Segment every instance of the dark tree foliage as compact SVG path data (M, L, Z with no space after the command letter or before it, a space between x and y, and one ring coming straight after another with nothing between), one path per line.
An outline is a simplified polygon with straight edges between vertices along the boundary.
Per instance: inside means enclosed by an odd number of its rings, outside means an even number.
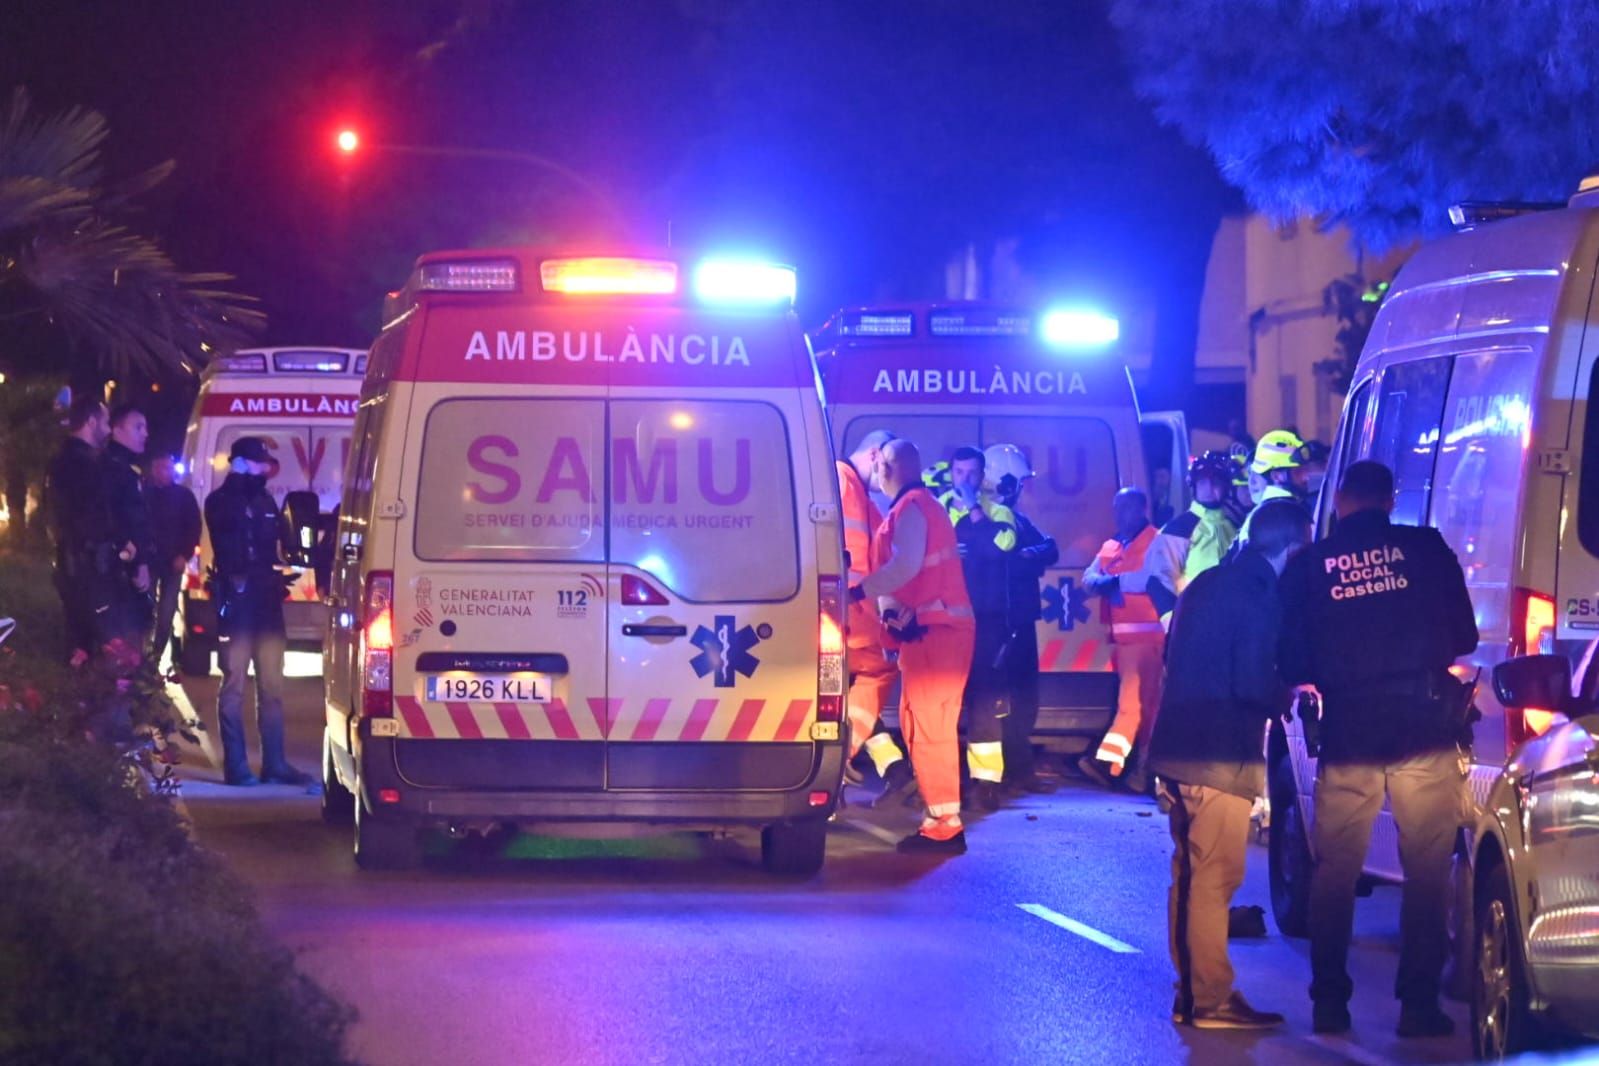
M1447 228L1447 206L1465 199L1564 200L1599 157L1599 59L1599 4L1584 0L1311 0L1112 0L1112 15L1133 62L1141 91L1155 101L1159 116L1211 151L1225 177L1244 191L1253 205L1276 219L1312 215L1330 224L1346 224L1367 247L1379 249Z

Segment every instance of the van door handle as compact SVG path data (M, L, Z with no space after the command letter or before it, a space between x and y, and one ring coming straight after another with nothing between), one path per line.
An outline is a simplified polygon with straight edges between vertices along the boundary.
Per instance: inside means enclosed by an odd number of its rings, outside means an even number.
M678 624L623 624L622 631L623 636L638 637L654 637L673 638L686 636L688 632L687 626Z

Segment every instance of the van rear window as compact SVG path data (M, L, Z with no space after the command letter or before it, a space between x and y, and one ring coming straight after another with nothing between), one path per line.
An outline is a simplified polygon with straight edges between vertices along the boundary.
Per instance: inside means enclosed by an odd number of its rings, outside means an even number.
M851 420L845 431L845 453L849 453L868 432L885 428L916 443L926 465L946 459L961 445L988 446L1001 443L1015 444L1027 455L1037 476L1026 486L1019 505L1020 511L1059 544L1062 566L1081 567L1091 561L1111 531L1110 499L1121 485L1112 431L1103 420L1087 417L1017 416L991 417L896 415L862 415Z
M416 521L416 553L422 559L457 561L610 561L635 565L687 601L784 601L799 592L795 490L786 424L778 408L761 402L715 400L483 399L444 400L430 411L425 432Z

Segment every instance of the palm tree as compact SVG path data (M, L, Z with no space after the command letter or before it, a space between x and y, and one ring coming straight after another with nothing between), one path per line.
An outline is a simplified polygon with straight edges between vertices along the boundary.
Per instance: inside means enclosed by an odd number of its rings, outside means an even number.
M132 371L151 377L171 377L195 372L213 351L235 346L265 322L251 298L219 289L228 275L182 272L155 242L130 230L119 221L135 198L171 175L170 161L118 184L107 184L100 155L110 129L99 113L78 106L50 116L35 113L26 90L18 88L0 112L0 369L17 376L69 374L98 380Z

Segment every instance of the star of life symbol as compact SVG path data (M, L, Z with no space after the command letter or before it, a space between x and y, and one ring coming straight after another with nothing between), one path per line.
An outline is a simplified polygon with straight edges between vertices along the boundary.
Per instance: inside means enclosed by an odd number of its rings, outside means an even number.
M1073 577L1068 576L1060 578L1057 586L1044 588L1042 617L1045 622L1056 624L1059 630L1065 632L1072 631L1078 623L1087 623L1091 617L1091 612L1085 602L1086 596Z
M714 687L734 687L737 675L752 676L760 662L751 653L751 649L761 641L754 628L748 625L739 628L733 615L718 615L713 618L714 630L701 625L697 627L690 641L699 651L690 663L699 678L712 674Z

